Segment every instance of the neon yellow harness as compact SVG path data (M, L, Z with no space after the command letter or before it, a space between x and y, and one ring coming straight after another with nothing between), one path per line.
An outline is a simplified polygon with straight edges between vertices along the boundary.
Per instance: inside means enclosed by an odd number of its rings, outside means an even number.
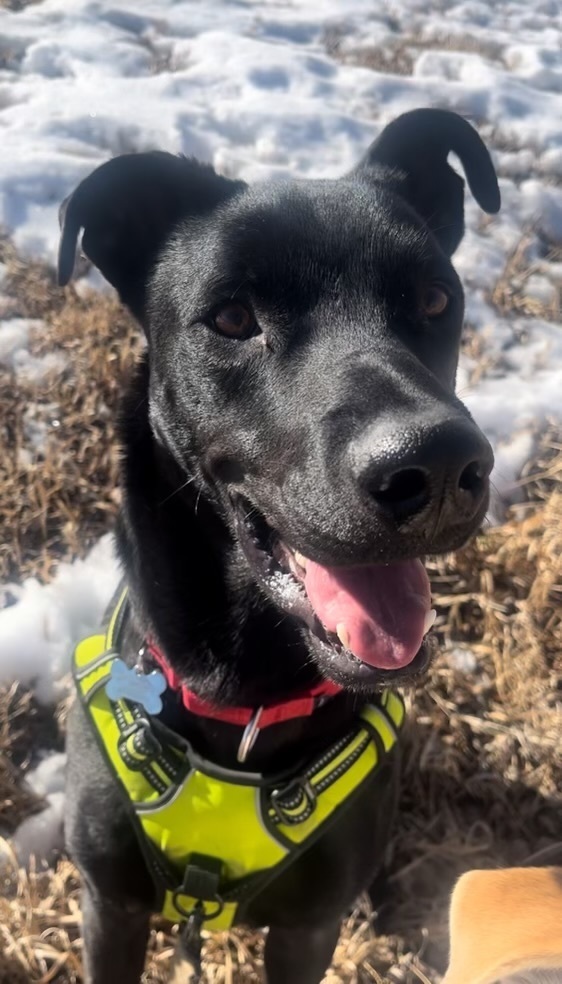
M231 927L239 905L259 892L316 840L325 829L350 804L396 742L405 714L401 696L386 690L378 705L364 705L352 730L313 761L304 762L297 775L271 776L225 769L201 758L190 744L130 700L110 701L105 690L114 661L119 658L118 646L126 605L126 592L122 593L105 633L88 637L76 647L72 669L77 690L100 746L126 797L141 847L155 883L159 911L172 921L187 920L197 905L209 930Z

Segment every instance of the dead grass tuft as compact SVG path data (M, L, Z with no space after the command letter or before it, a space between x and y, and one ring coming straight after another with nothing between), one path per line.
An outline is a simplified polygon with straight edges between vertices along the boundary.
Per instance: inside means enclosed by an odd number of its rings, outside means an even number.
M502 274L491 294L489 299L502 315L516 314L556 322L560 322L560 305L562 284L549 275L548 263L559 263L562 256L562 249L544 244L544 256L537 260L537 230L528 229L523 235L521 239L509 256ZM546 295L537 294L533 287L534 279L538 275L546 276L550 289Z
M339 53L337 58L344 63L366 68L380 73L407 76L411 75L415 61L414 52L411 45L401 39L378 46L366 46Z
M486 331L478 330L469 325L464 326L462 338L462 352L471 360L471 367L468 377L467 386L472 389L484 378L492 374L501 374L505 367L505 356L493 350L489 347Z
M115 421L124 376L131 370L141 343L138 331L116 300L91 293L80 296L72 286L63 291L55 285L53 272L41 263L22 263L7 242L0 244L0 260L8 264L4 303L10 317L41 318L45 327L33 332L29 351L36 356L55 352L65 363L62 371L51 372L35 381L0 366L0 439L4 449L0 459L0 580L11 580L30 574L46 579L60 559L83 554L109 526L117 509L118 454Z
M0 981L45 982L56 980L74 982L82 979L80 931L81 917L78 902L78 883L75 870L68 860L60 862L55 870L38 871L33 867L27 873L20 869L7 841L0 841L0 863L3 867L4 890L0 900Z
M21 741L23 733L28 731L29 725L33 718L33 697L23 691L17 683L0 688L0 831L13 832L21 819L41 808L43 802L29 790L21 780L27 762L18 755L18 746Z
M438 37L425 38L408 35L387 38L380 44L346 47L345 42L345 31L331 30L324 39L326 49L331 56L344 63L366 68L380 73L407 76L411 75L417 58L422 51L439 51L478 54L489 60L498 61L501 57L501 45L489 39L467 35L444 34Z

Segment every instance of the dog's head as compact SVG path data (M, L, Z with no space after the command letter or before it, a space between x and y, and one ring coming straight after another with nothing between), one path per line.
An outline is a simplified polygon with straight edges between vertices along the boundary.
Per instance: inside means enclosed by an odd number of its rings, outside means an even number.
M486 511L492 449L453 392L463 316L463 290L449 259L463 236L463 181L446 162L451 150L460 158L472 193L484 211L498 211L499 193L492 162L476 131L459 116L445 111L419 110L402 116L385 128L356 168L340 180L271 182L252 187L217 175L210 166L161 152L122 156L99 167L63 205L59 279L66 284L72 275L77 237L84 228L82 247L144 327L148 341L150 418L154 436L222 513L257 582L282 610L301 620L309 648L322 671L342 683L367 687L418 671L427 662L423 641L428 624L429 584L419 557L457 548L476 530Z

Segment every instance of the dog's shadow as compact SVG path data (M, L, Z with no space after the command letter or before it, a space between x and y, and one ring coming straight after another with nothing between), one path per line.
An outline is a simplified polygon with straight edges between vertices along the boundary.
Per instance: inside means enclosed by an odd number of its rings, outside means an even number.
M458 876L469 869L562 863L562 805L560 795L540 792L535 774L508 779L505 772L517 770L514 761L510 770L474 755L474 749L459 748L460 736L440 733L428 737L428 723L413 722L408 729L404 750L404 764L398 818L388 853L386 871L372 889L371 900L377 913L376 933L402 937L408 950L417 944L426 964L440 973L445 971L448 954L447 914L451 890Z

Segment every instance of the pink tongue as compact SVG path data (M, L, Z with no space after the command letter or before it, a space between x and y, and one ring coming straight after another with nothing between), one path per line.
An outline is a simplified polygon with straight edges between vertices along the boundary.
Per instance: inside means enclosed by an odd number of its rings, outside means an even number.
M337 633L345 639L345 647L363 662L382 669L394 669L408 665L418 652L424 635L425 616L431 605L430 586L426 571L419 559L385 566L339 567L327 568L308 560L304 582L308 598L317 616L327 630Z

